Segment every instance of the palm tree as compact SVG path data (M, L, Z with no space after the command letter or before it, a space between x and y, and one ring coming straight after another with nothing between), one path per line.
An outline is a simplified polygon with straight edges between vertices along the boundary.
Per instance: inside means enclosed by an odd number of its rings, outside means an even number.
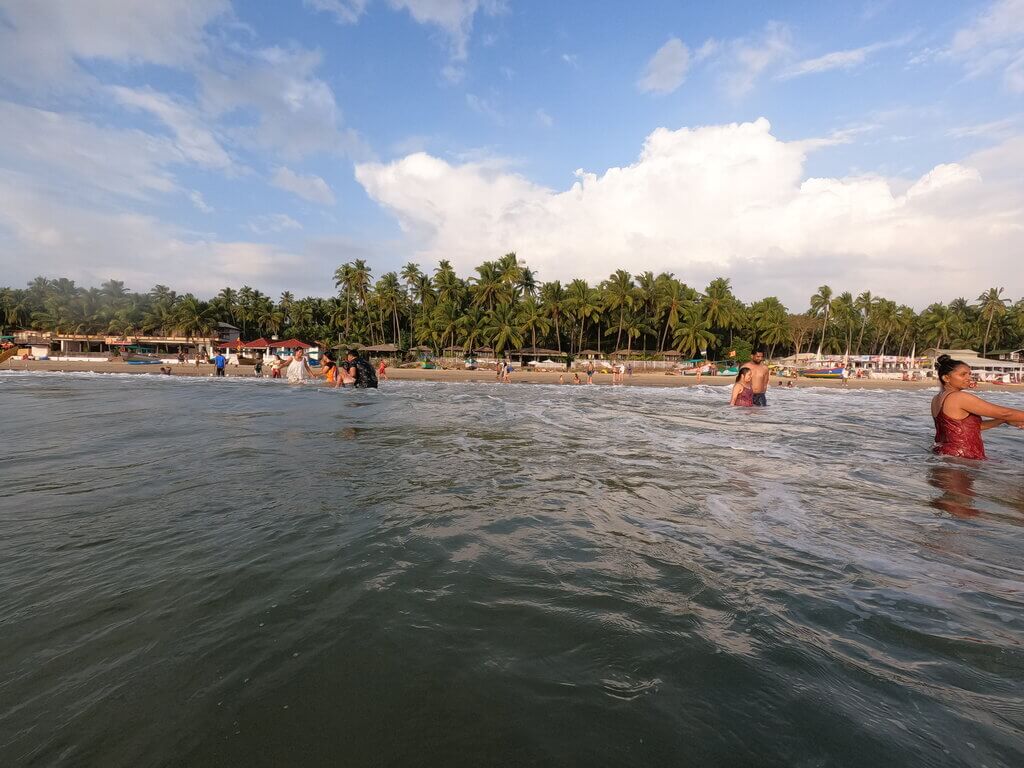
M515 310L511 304L506 303L499 305L492 311L487 314L484 326L485 331L497 355L501 355L504 350L508 348L520 349L523 344L523 339Z
M870 319L870 316L875 304L875 300L870 291L865 291L858 295L854 303L855 308L859 314L861 319L860 328L856 349L857 354L861 354L861 346L863 339L864 332Z
M695 304L686 308L680 323L676 327L673 334L674 349L691 357L697 353L707 349L717 343L717 339L711 330L711 326L701 305Z
M810 298L810 305L812 314L816 317L823 316L822 329L821 336L819 340L817 355L820 358L828 324L832 301L832 289L826 285L819 286L817 293Z
M502 272L497 263L488 261L477 267L478 277L474 279L474 296L473 305L484 307L488 310L492 310L497 303L501 302L504 296Z
M636 298L634 282L631 275L624 270L619 269L608 278L602 285L605 297L605 309L609 311L618 311L616 350L620 348L622 331L625 325L625 314L627 310L631 309Z
M536 349L538 331L543 336L549 332L551 328L548 317L543 308L534 298L529 297L519 305L519 319L520 327L524 332L529 331L531 335L532 345Z
M994 319L1001 318L1006 314L1008 299L1002 297L1003 289L994 287L978 296L979 308L982 319L986 321L986 327L983 345L983 357L987 355L987 346Z
M566 304L566 292L558 280L542 284L540 293L542 305L547 316L553 321L557 348L560 353L562 351L561 340L560 319Z

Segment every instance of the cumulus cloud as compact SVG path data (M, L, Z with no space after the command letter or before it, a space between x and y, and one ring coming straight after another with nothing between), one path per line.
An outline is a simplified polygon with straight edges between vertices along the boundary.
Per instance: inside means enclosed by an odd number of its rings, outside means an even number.
M902 184L874 175L807 179L804 170L808 142L784 142L772 135L767 119L756 122L675 130L660 128L649 135L636 163L599 174L577 171L578 181L565 191L549 189L512 172L471 163L455 165L421 152L387 164L365 163L356 166L356 177L373 199L394 213L423 260L449 259L461 270L468 273L483 255L516 251L547 280L583 276L596 281L620 266L635 271L664 269L698 285L716 275L729 275L742 294L756 296L774 293L800 307L823 280L850 289L870 289L919 306L938 298L980 292L991 275L1001 275L1010 293L1024 293L1024 273L1014 268L1024 243L1024 197L1013 175L1024 170L1019 145L1006 144L990 153L938 166L920 178Z
M648 62L643 75L637 83L639 90L645 93L668 94L679 88L684 81L690 64L690 52L687 46L674 36L658 49Z

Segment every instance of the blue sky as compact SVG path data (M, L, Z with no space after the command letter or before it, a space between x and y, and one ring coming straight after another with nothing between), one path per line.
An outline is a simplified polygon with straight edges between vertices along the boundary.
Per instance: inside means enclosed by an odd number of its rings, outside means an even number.
M743 299L775 294L798 309L818 285L883 294L918 306L1002 284L1014 298L1024 292L1018 261L1024 239L1024 0L969 2L642 2L523 2L519 0L180 0L158 4L142 0L0 0L0 262L6 283L17 285L40 273L96 283L113 276L142 291L158 281L205 296L228 284L327 296L335 265L365 257L378 275L413 260L427 267L446 257L465 275L481 261L513 249L546 279L602 278L615 268L666 270L699 287L720 273L731 278Z

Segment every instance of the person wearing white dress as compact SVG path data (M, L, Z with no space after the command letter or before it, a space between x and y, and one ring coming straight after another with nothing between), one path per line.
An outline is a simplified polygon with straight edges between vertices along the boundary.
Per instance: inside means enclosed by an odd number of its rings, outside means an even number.
M290 359L287 370L287 378L290 383L301 383L313 377L313 373L304 355L304 349L298 348Z

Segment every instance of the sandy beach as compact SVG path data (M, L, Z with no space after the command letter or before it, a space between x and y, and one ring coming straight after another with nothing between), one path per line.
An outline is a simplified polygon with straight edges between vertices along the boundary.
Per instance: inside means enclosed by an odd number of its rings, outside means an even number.
M123 373L142 375L159 375L158 366L107 362L78 362L10 360L0 365L0 370L11 371ZM474 371L412 368L388 368L388 378L397 381L424 381L454 383L495 383L495 371L481 370ZM623 386L665 387L681 387L703 385L727 386L733 383L733 376L703 376L700 381L691 376L667 375L663 373L636 373L632 377L627 376ZM847 389L878 390L915 390L935 388L934 380L910 382L892 380L850 379ZM558 384L559 372L540 372L519 370L512 375L512 384ZM208 364L202 365L172 365L173 376L194 376L213 377L214 367ZM783 379L783 387L792 380L794 387L844 388L842 382L835 380ZM1022 391L1024 385L995 385L983 383L978 386L979 391ZM234 366L227 369L227 377L253 377L252 367ZM594 385L611 386L611 374L599 373L594 376ZM572 373L565 374L566 386L572 385ZM777 387L778 378L772 377L772 389Z

